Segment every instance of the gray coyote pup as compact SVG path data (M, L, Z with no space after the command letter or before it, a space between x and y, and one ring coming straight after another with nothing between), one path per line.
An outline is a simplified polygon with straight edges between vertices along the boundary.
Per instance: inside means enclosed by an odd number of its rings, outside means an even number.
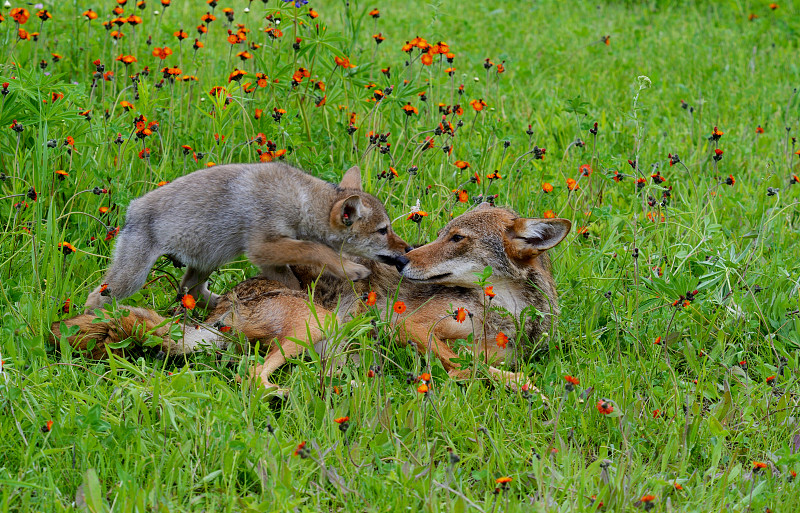
M266 275L288 265L320 265L335 276L355 281L367 278L371 270L347 257L361 257L386 263L401 268L408 262L404 255L409 246L392 231L390 221L381 201L362 190L360 169L355 166L346 172L340 184L329 183L282 162L223 165L195 171L130 202L124 226L118 235L112 263L102 282L87 298L86 309L101 308L115 298L119 300L132 295L144 285L151 267L162 254L188 266L180 286L211 308L216 304L217 296L208 290L207 279L215 269L243 254Z

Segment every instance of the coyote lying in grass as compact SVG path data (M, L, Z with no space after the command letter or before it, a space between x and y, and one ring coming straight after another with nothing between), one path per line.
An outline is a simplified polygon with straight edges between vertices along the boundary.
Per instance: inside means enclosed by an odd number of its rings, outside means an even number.
M406 254L408 262L400 273L389 265L363 260L371 272L369 280L353 284L327 275L319 276L318 269L296 266L291 269L296 286L304 287L316 279L313 316L306 292L263 277L247 279L223 296L206 321L206 326L187 326L181 339L175 342L169 335L169 327L164 318L149 310L129 307L130 315L109 322L93 323L94 314L86 314L64 321L67 326L79 326L79 332L68 339L75 348L86 349L88 341L94 341L91 356L97 358L104 356L106 345L148 332L163 339L163 350L170 354L183 354L196 350L202 340L220 347L226 344L228 327L269 349L264 362L251 371L265 387L274 387L269 376L290 358L300 355L305 349L292 338L320 345L326 339L320 321L326 316L338 315L340 319L367 310L369 302L384 310L382 318L387 318L395 301L402 301L406 308L404 313L392 312L389 317L401 341L413 343L421 353L433 352L452 377L465 378L471 372L451 360L458 358L451 342L472 336L477 343L473 350L480 357L487 356L492 364L506 362L511 368L537 348L542 334L550 329L559 312L555 285L546 251L561 242L572 227L568 220L520 218L513 211L484 205L454 219L441 230L436 240ZM525 375L492 367L488 369L493 377L513 386L528 383ZM474 282L486 266L491 266L493 290L486 291ZM526 319L523 332L517 332L517 319L531 306L542 315ZM493 293L489 306L508 311L513 317L484 306ZM59 338L59 323L54 323L51 330Z

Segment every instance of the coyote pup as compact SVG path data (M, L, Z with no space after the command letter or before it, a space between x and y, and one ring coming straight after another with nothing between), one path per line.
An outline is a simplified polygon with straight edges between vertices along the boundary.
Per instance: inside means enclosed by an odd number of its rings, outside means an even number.
M112 263L99 287L90 293L85 305L88 310L102 307L114 298L122 299L134 293L144 285L151 267L161 255L167 255L188 267L180 286L212 308L218 296L209 292L206 281L214 270L243 253L266 274L285 265L307 264L324 266L327 271L341 278L360 280L370 276L369 268L342 257L339 253L376 260L401 268L407 261L404 255L409 246L392 231L389 218L381 202L373 196L362 191L360 170L356 166L347 171L339 185L331 184L281 162L249 164L231 164L198 170L150 192L130 203L124 227L118 235Z

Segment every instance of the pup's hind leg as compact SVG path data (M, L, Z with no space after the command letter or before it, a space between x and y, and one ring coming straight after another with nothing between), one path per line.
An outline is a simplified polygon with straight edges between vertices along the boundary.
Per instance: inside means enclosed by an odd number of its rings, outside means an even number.
M202 271L196 268L189 266L186 271L182 279L180 286L180 292L185 290L194 297L198 299L198 303L202 306L213 309L215 307L220 296L216 294L211 293L207 285L207 281L212 271Z
M85 310L90 311L96 308L101 308L112 301L112 297L118 300L126 298L140 289L146 281L150 270L162 252L149 238L134 231L123 229L117 238L117 242L111 267L107 271L101 284L90 293L85 304Z

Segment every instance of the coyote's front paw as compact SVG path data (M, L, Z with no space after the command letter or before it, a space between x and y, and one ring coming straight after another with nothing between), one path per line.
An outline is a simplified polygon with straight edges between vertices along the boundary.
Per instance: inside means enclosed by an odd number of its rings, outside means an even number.
M370 276L371 272L368 268L362 265L352 262L344 262L344 271L347 278L352 281L357 281L362 280Z

